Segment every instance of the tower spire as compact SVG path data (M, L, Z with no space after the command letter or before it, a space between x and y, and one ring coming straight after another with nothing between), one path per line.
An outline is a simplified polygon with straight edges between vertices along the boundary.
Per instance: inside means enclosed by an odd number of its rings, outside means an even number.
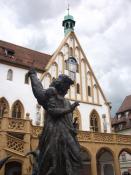
M68 4L67 10L68 12L68 17L69 15L70 5Z
M74 31L75 22L73 16L72 17L69 13L70 7L68 3L68 8L67 9L68 13L65 17L64 15L64 21L63 19L62 25L64 28L64 33L66 36L69 32Z

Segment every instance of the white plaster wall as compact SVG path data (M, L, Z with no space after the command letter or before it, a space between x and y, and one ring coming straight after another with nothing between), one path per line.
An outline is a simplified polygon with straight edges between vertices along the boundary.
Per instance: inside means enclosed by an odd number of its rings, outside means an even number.
M82 130L86 131L90 131L90 119L89 117L93 109L95 109L98 113L100 118L101 124L101 132L104 132L103 123L102 113L103 114L107 115L106 116L107 124L107 132L110 133L111 131L110 127L109 118L108 110L106 106L98 106L90 104L82 103L81 102L79 107L78 105L78 108L80 112L81 116Z
M29 85L24 83L25 79L25 75L28 71L28 70L15 67L6 65L4 64L0 64L0 97L5 97L9 103L10 107L11 109L11 107L16 100L20 100L22 103L24 107L25 115L27 114L25 113L30 113L30 118L34 120L35 122L36 114L36 106L37 102L34 96L33 95L30 83ZM13 81L11 81L7 80L7 73L8 69L12 69L13 71ZM41 74L37 75L40 76L40 75Z

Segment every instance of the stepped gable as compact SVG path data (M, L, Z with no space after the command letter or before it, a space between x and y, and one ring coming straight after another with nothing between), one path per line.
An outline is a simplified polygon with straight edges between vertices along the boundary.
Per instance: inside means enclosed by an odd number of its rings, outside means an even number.
M119 113L131 110L131 95L128 96L127 95L123 102L118 111L117 112L118 115Z
M34 67L39 71L43 71L45 67L49 61L51 57L51 55L50 55L36 51L26 48L20 46L7 42L0 40L0 62L13 65L19 67L27 68L28 69L33 66Z

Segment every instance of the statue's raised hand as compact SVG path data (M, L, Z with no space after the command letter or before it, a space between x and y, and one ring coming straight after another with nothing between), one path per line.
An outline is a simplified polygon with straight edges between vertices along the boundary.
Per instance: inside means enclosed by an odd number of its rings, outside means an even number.
M80 105L78 101L75 101L71 106L71 111L75 110L76 107Z
M35 68L30 68L30 69L27 74L28 74L28 77L30 77L30 75L35 74L37 74Z

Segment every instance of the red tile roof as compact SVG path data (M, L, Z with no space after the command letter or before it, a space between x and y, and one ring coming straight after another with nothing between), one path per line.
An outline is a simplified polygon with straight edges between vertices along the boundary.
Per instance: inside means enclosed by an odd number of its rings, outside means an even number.
M28 69L33 66L34 67L39 71L43 71L45 67L49 61L51 57L51 55L50 55L36 51L26 48L7 42L3 41L0 40L0 62L2 62L8 64L15 65L13 66L23 67ZM6 55L4 49L5 51L5 49L16 52L14 53L13 57L7 56Z
M123 102L118 111L117 110L117 114L125 111L131 110L131 95L128 96L127 95Z

